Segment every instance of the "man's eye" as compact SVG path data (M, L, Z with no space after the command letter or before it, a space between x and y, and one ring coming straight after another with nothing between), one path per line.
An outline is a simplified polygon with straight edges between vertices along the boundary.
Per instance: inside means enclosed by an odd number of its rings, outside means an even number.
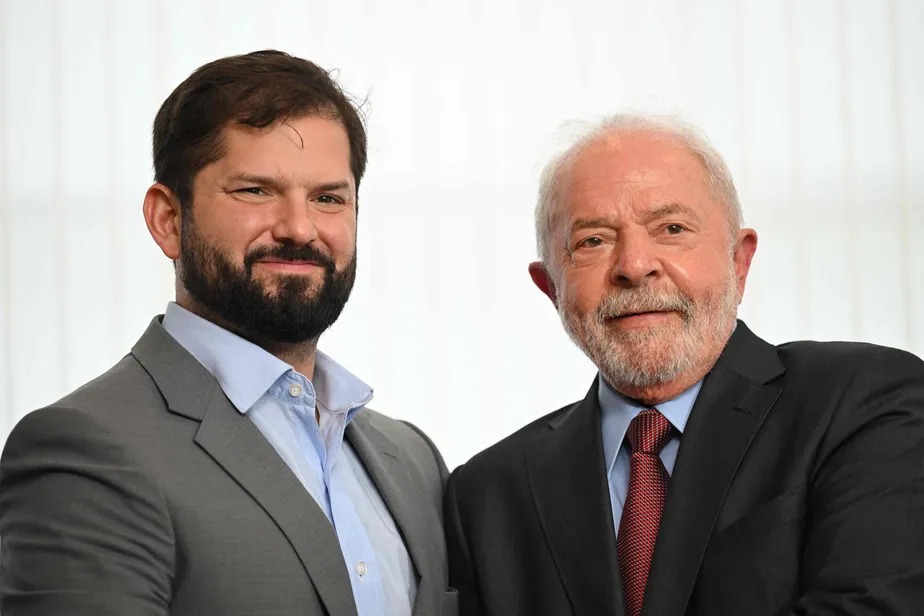
M327 194L324 194L317 197L317 201L327 204L343 204L344 200L336 196Z
M665 227L666 232L671 235L676 235L681 233L687 229L679 224L670 224Z
M259 187L245 187L247 188L238 189L236 192L262 196L267 194L263 188Z
M602 245L603 241L600 237L592 236L578 242L577 248L593 248Z

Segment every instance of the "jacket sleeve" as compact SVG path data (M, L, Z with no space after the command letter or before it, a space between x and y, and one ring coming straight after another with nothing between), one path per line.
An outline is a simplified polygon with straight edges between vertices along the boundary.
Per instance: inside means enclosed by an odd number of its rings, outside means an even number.
M99 422L77 410L51 407L28 415L16 426L5 446L0 466L0 607L3 616L110 615L164 616L168 614L175 554L172 527L164 496L153 480L109 434Z
M462 518L459 510L456 492L459 480L459 473L463 467L459 467L450 477L447 487L444 508L446 540L449 560L450 586L459 592L459 616L484 616L486 612L482 602L476 576L476 572L463 527Z
M870 357L843 396L811 482L809 514L804 532L805 540L801 571L801 597L784 612L791 615L892 614L898 616L920 615L924 606L924 363L910 354L882 348Z

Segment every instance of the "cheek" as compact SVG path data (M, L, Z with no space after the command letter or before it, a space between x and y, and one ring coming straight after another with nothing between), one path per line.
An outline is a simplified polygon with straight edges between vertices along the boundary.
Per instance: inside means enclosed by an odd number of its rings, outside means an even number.
M252 246L266 242L269 235L269 224L260 216L245 213L234 207L227 207L228 204L221 204L224 215L220 216L208 215L213 213L216 208L212 208L210 212L201 211L197 204L195 223L198 235L215 247L219 248L222 252L242 256L245 250Z
M355 252L356 234L356 220L354 215L349 216L332 216L320 222L317 226L319 237L331 251L338 262L347 260Z
M571 308L583 314L593 311L598 307L607 291L605 276L584 269L578 272L576 271L562 277L560 294L564 295L563 301Z
M678 289L685 293L690 294L696 287L694 281L701 277L701 273L704 269L701 264L693 262L685 262L677 260L673 260L665 264L665 268L671 280Z
M672 282L683 293L694 298L700 298L708 296L723 288L727 281L731 265L727 257L710 253L705 255L697 255L687 259L679 259L671 261L665 267Z

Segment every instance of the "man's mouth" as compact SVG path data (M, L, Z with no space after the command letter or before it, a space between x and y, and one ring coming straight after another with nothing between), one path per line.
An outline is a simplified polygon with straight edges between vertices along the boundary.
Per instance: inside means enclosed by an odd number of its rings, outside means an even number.
M306 264L319 265L318 261L310 260L295 260L289 259L269 258L261 259L257 262L266 263L272 263L295 264Z
M671 311L657 310L643 310L632 310L621 312L617 314L612 315L607 318L614 319L619 319L629 317L656 314L660 314L665 313Z
M618 327L643 327L649 325L654 325L660 323L674 315L679 314L675 310L632 310L630 311L624 311L606 318L605 322Z
M274 258L275 259L261 259L257 261L258 264L266 266L270 268L285 271L305 271L312 270L316 268L324 268L321 264L316 261L306 260L290 260Z

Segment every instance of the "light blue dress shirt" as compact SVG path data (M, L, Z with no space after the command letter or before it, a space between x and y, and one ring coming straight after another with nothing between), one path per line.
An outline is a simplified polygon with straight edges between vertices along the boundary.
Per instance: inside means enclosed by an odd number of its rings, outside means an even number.
M604 454L615 530L617 534L628 489L630 467L631 445L625 437L631 420L643 410L650 407L640 406L618 394L605 383L603 378L599 378L598 395L602 413L602 430ZM702 385L700 381L673 399L657 405L657 410L668 419L677 431L675 435L662 449L660 457L668 473L672 474L680 441L691 410Z
M213 375L234 407L251 419L325 513L336 532L349 573L359 616L410 616L417 590L417 582L410 557L388 508L352 447L343 439L346 426L372 397L371 388L321 352L317 352L313 382L264 349L170 302L163 318L163 327Z

